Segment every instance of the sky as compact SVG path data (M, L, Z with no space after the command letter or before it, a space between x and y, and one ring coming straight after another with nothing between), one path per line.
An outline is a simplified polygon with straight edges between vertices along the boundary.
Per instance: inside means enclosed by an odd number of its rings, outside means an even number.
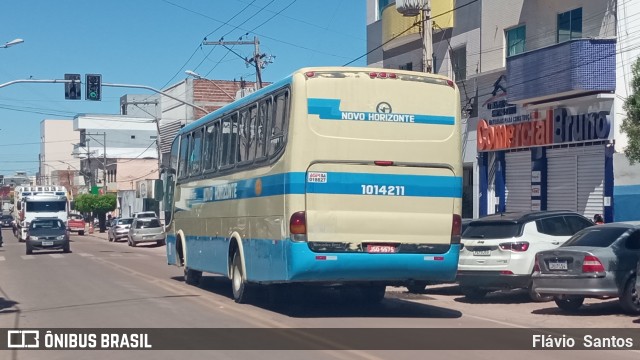
M65 73L80 74L83 82L86 73L102 74L102 82L141 85L162 89L186 79L185 70L192 70L209 79L233 80L242 78L255 80L255 70L246 66L242 58L251 56L254 49L250 45L234 46L235 54L220 46L202 45L203 40L216 41L253 40L255 35L260 39L260 51L271 57L271 62L263 72L263 82L278 81L300 67L342 65L357 60L350 65L366 66L366 38L366 2L362 0L122 0L96 1L68 0L21 0L4 3L0 15L0 45L17 38L24 39L23 43L7 48L0 48L0 84L22 79L54 80L63 79ZM63 83L23 83L0 87L0 174L11 175L18 171L26 171L33 176L38 170L38 156L40 149L40 122L45 119L71 119L78 114L119 114L119 98L126 94L153 94L144 90L103 87L101 102L84 100L84 84L82 91L83 100L65 100Z

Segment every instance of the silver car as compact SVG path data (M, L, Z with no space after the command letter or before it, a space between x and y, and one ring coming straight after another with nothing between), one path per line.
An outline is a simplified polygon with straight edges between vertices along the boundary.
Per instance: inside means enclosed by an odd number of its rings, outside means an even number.
M533 276L533 290L539 294L554 296L557 306L563 310L574 311L581 307L585 298L619 298L620 304L624 311L631 314L640 314L640 300L636 283L638 262L640 258L640 222L630 222L628 223L613 223L589 227L577 233L557 249L539 252L536 257L536 267Z
M135 218L128 232L128 246L136 246L138 243L155 242L159 245L165 245L165 235L164 228L158 218Z
M121 239L125 239L128 237L129 229L134 219L132 218L117 218L113 219L108 231L108 241L117 241Z

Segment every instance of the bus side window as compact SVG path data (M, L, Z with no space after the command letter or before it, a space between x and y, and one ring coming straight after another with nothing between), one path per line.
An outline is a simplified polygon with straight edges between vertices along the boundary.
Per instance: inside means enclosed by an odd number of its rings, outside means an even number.
M185 134L181 136L180 150L179 163L178 174L178 178L185 178L188 174L187 170L189 142L190 136L189 134Z
M200 162L201 162L202 146L202 133L203 129L198 129L192 133L192 140L190 144L190 149L188 169L191 176L199 174L201 169Z
M204 171L211 171L217 168L216 158L219 151L219 141L220 125L220 121L216 121L214 124L207 126L205 134L204 145L204 164L203 162Z
M250 114L248 109L244 109L240 111L239 134L238 133L239 140L239 162L244 162L248 160L248 154L250 138L249 134L250 130Z
M284 136L286 123L286 119L288 114L289 96L289 92L284 92L275 96L274 116L270 129L269 157L279 152L284 144Z
M268 125L271 121L272 113L272 99L267 99L266 101L262 101L260 104L259 114L257 123L256 136L256 159L260 159L266 157L266 139L265 135L267 134L266 129Z
M222 156L220 160L221 167L228 167L234 165L238 158L237 136L238 134L238 114L234 114L223 119L222 132Z

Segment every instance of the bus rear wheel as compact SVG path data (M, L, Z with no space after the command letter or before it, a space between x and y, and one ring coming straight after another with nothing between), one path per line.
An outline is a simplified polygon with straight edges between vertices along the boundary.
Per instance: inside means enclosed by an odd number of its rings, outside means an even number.
M243 272L242 266L242 262L239 252L234 252L231 268L231 282L233 295L235 302L240 303L247 303L251 294L251 288L246 282L245 276Z

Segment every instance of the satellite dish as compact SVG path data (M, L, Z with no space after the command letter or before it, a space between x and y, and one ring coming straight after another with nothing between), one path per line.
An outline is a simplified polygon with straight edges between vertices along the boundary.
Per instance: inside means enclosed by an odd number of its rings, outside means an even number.
M401 13L404 16L411 17L419 15L424 8L428 1L426 0L396 0L396 7L397 11Z

